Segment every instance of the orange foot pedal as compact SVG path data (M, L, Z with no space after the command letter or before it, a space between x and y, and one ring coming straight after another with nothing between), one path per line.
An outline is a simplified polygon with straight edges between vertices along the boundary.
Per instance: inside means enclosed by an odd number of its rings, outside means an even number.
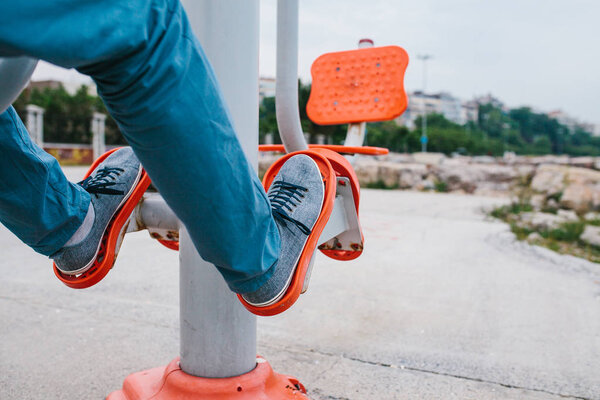
M328 221L333 209L336 190L336 175L327 157L313 150L306 150L287 154L276 161L267 171L263 179L263 185L267 192L269 188L280 169L287 160L297 154L305 154L311 157L317 164L323 178L325 191L323 206L320 214L307 241L304 249L300 257L289 286L286 292L280 300L270 305L263 307L256 307L246 302L241 295L238 295L239 300L249 311L257 315L266 316L276 315L290 308L296 301L308 283L306 277L311 264L311 260L315 252L319 238Z
M96 260L90 269L79 275L70 275L62 273L54 263L54 272L58 279L66 285L75 289L81 289L93 286L105 277L114 264L128 226L130 216L139 201L151 182L147 173L143 170L139 182L129 198L117 212L109 224L101 242L100 250ZM113 149L100 156L92 165L84 177L87 178L99 164L105 160L110 154L119 149Z
M344 204L344 210L348 216L347 220L349 224L348 229L323 243L319 243L319 250L328 257L341 261L349 261L357 258L362 254L364 242L364 237L362 233L358 216L359 211L360 189L358 178L353 168L348 160L340 154L327 148L314 148L313 150L327 157L335 172L336 176L336 198L339 197L343 198Z

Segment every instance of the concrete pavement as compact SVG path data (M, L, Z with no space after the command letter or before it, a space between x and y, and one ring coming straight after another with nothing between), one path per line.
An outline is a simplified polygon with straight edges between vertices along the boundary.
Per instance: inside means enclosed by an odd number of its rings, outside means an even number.
M312 399L600 399L600 265L516 242L504 224L486 218L480 210L503 201L482 197L408 192L364 190L360 212L366 239L365 253L356 261L343 264L318 255L308 293L285 315L259 319L259 353L266 357L277 371L297 376L309 390ZM98 286L80 291L70 290L53 277L49 262L23 245L4 228L0 230L0 399L98 399L119 388L128 373L166 364L178 354L178 253L165 249L142 232L127 236L115 268ZM81 174L81 169L67 169L70 175Z

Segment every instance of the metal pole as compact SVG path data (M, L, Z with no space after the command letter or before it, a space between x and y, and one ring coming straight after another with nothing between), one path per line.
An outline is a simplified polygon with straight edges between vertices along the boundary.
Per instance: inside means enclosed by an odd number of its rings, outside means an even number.
M308 148L302 129L300 121L298 99L298 0L279 0L277 6L277 57L276 80L276 115L281 138L287 152L303 150Z
M29 103L26 107L27 116L26 119L26 126L29 133L32 139L38 146L43 147L43 119L44 109L38 106Z
M180 229L180 287L181 369L191 375L212 378L220 378L241 375L255 368L256 362L256 317L244 309L235 295L231 292L214 266L202 260L196 251L186 230ZM183 0L192 26L214 68L233 119L240 142L251 164L257 167L258 129L258 88L259 0Z
M355 147L359 146L363 146L366 132L366 122L355 123L349 124L347 134L343 145ZM365 48L369 48L374 47L374 40L365 38L359 40L358 47L360 49ZM346 157L352 160L354 156L350 157Z
M422 127L421 144L421 152L427 152L427 143L428 139L427 134L427 119L426 96L425 92L426 88L426 72L427 74L426 65L426 61L433 57L427 54L425 55L418 55L417 58L423 61L423 87L422 91L423 99Z
M98 157L106 152L105 135L105 125L106 115L98 112L94 112L92 117L92 121L91 125L92 129L92 144L94 159L97 159Z

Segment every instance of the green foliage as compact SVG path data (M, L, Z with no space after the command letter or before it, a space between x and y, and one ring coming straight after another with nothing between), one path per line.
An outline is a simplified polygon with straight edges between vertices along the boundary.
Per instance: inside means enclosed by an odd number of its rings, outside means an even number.
M511 231L514 233L518 240L524 240L534 231L530 228L518 225L517 223L511 222L510 225Z
M577 128L571 133L567 127L541 113L537 113L526 107L506 111L491 104L479 105L478 120L463 126L447 120L443 115L433 114L427 116L428 150L448 154L487 155L500 156L506 151L513 151L519 154L546 154L550 153L600 156L600 138ZM87 88L83 87L71 96L62 86L57 89L25 90L13 105L23 119L26 104L35 104L45 108L44 129L45 140L49 142L90 143L91 138L90 125L91 115L95 111L107 114L106 127L106 139L108 144L121 144L125 142L116 123L110 116L100 98L88 95ZM420 152L421 122L420 116L415 122L416 128L412 130L399 126L393 120L367 124L366 144L373 146L384 147L394 152ZM310 86L299 81L299 106L302 128L310 137L310 141L314 143L317 135L324 135L329 144L343 144L347 129L347 125L319 125L311 122L306 113L306 105L310 96ZM274 133L274 143L281 143L276 120L275 98L264 98L259 107L259 132L262 143L267 133Z
M499 219L506 220L512 214L517 215L523 212L529 212L533 211L532 205L524 202L517 201L507 205L501 206L494 209L489 214L494 217Z
M408 149L407 138L410 132L406 127L399 126L393 121L386 121L382 122L368 124L366 138L367 145L387 148L391 151L396 152L406 152Z
M528 240L533 244L544 246L554 251L564 254L569 254L587 259L600 264L600 247L592 246L579 239L585 229L586 224L593 225L600 224L600 220L577 221L562 223L557 228L551 229L535 229L519 220L518 213L531 211L531 206L517 203L511 204L493 209L489 214L508 223L512 232L513 232L518 240ZM540 236L532 242L529 236L532 232L537 232Z
M391 185L387 185L383 180L378 180L378 181L365 184L364 187L371 189L380 189L391 190L398 189L398 184Z
M104 105L99 97L89 95L87 87L83 84L74 95L70 95L63 87L38 89L23 91L13 105L23 121L25 117L25 105L30 104L37 105L45 109L44 118L44 141L62 143L82 143L89 144L91 140L91 119L94 111L100 112L107 115L105 131L107 144L121 144L125 143L116 123L110 116Z
M443 193L448 192L448 186L446 182L444 181L436 181L434 184L434 190L437 192Z
M552 240L568 242L573 242L577 241L583 232L585 227L585 222L568 222L560 225L560 227L558 228L540 232L541 236L547 239L552 239Z

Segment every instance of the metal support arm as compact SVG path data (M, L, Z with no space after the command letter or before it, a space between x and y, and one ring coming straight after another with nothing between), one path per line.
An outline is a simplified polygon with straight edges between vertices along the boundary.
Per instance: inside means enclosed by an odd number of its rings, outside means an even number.
M300 121L298 101L298 0L279 0L277 7L277 59L276 82L276 114L280 136L287 152L306 150L308 146L304 137Z
M39 60L27 57L13 57L9 58L0 58L0 114L6 110L19 95L26 85L34 71L38 61Z

